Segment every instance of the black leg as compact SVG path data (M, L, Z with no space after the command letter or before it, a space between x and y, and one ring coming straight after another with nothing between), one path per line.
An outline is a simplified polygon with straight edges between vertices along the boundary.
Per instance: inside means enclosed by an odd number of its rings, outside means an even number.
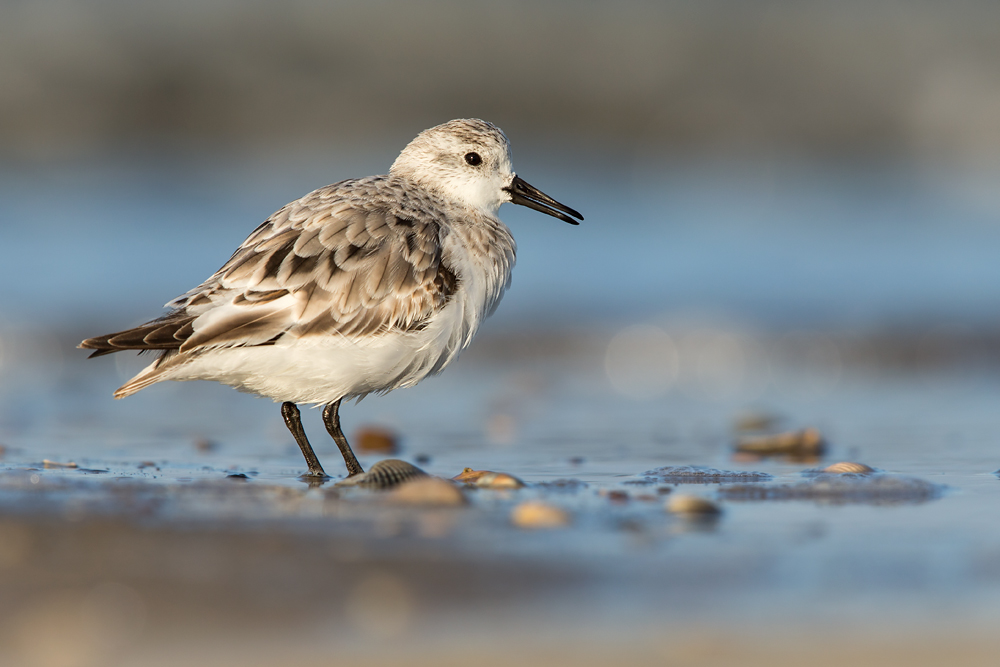
M283 402L281 408L281 412L287 427L303 453L309 469L308 475L315 477L328 477L309 443L301 423L300 413L296 405L291 402Z
M353 476L364 472L341 429L339 418L339 408L341 400L325 405L323 412L323 420L329 433L338 446L343 456L349 475Z

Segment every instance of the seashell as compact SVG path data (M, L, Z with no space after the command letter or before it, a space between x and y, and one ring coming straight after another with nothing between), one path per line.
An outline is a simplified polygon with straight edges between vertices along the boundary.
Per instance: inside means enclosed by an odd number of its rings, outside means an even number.
M802 430L763 436L747 437L737 440L736 451L741 453L762 456L781 455L795 457L811 458L820 456L825 448L825 443L820 431L815 428L807 428Z
M566 526L570 521L570 516L566 511L558 507L539 501L529 501L516 505L511 514L511 520L514 525L521 528L554 528Z
M508 474L489 471L478 471L468 467L463 469L463 472L451 479L473 486L488 488L521 488L525 486L524 482L516 477Z
M396 459L385 459L374 464L367 472L349 477L337 483L337 486L357 486L381 490L391 488L413 479L429 477L426 472L407 462Z
M428 506L460 506L466 504L466 498L458 487L450 481L436 477L424 475L409 479L395 487L388 495L386 500L394 504Z
M63 463L45 459L42 462L43 468L48 469L75 469L79 466L74 462L69 462Z
M820 471L826 473L849 473L866 474L875 472L875 469L865 464L854 462L839 462L830 465Z
M360 452L364 452L382 454L392 454L398 451L398 436L391 430L375 426L367 426L359 429L355 432L353 440L354 448Z
M716 516L722 513L718 505L711 501L700 496L689 494L677 494L672 496L666 503L665 508L670 513L692 517L700 517L704 518Z

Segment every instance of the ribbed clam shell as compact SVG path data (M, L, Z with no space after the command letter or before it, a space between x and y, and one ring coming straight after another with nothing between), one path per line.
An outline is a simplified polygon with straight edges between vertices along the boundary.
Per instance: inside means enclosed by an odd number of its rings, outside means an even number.
M874 468L862 463L852 462L840 462L829 465L821 471L827 473L854 473L863 474L875 472Z
M375 463L368 471L341 481L337 485L344 486L358 486L380 490L395 487L406 481L416 478L427 477L427 473L408 462L396 459L387 459Z

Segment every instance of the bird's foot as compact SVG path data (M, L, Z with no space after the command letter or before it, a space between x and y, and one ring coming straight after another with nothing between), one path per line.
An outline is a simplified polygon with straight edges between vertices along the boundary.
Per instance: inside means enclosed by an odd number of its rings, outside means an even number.
M329 482L332 478L323 471L313 472L315 471L310 471L299 476L299 480L307 484L311 488L317 488Z

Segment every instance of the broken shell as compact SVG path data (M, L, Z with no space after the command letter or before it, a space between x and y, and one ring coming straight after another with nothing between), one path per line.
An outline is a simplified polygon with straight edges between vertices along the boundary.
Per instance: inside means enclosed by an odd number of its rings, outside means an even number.
M764 436L742 438L737 441L736 450L738 452L763 456L781 455L801 457L816 457L823 453L825 446L825 442L819 430L815 428L808 428L798 431L788 432Z
M409 480L428 477L426 472L407 462L396 459L386 459L376 463L366 472L355 475L338 482L337 486L358 486L380 490L395 487Z
M838 462L828 466L820 471L826 473L850 473L865 474L875 472L875 469L865 464L854 462Z
M367 426L359 429L355 432L353 440L354 448L360 452L365 452L385 454L391 454L396 452L398 448L398 438L394 432L388 429L374 426Z
M518 505L512 510L511 521L515 526L523 528L554 528L569 525L570 517L566 511L558 507L539 501L528 501Z
M455 481L464 483L468 485L487 488L520 488L525 486L524 482L517 478L508 474L489 471L478 471L468 467L463 469L463 472L452 478Z
M667 502L665 506L666 510L672 513L692 517L708 517L717 516L722 513L718 505L709 500L699 496L688 494L675 494Z
M44 469L55 469L59 468L74 469L78 468L78 465L74 462L67 462L65 463L44 459L42 463Z
M460 506L466 504L465 496L456 485L447 480L426 475L410 479L399 485L387 496L387 501L397 504L428 506Z

